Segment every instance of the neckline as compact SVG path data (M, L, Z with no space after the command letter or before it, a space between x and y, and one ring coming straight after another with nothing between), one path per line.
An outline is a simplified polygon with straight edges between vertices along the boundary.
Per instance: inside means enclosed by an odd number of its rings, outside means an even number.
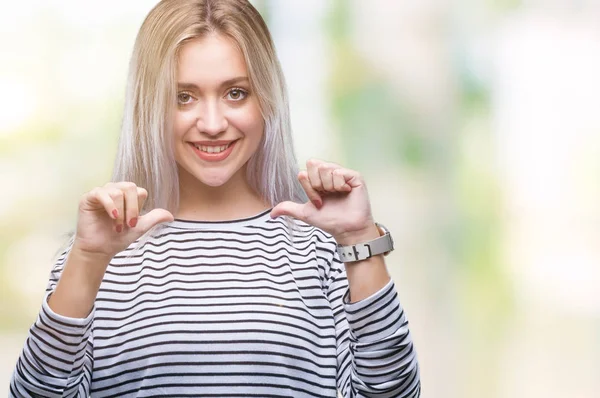
M251 225L256 225L271 220L270 213L274 207L272 207L254 215L247 217L228 220L209 221L207 220L192 220L176 218L171 222L165 224L174 228L187 229L209 228L236 227Z

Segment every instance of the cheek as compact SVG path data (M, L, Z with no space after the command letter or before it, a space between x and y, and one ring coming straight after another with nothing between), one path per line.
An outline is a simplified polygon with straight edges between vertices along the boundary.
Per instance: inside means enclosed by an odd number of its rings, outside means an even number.
M187 112L178 110L175 112L174 125L174 132L176 137L182 137L195 123L195 117L193 112Z
M264 121L259 109L253 106L254 107L245 107L234 110L230 115L229 120L231 124L235 126L236 129L242 132L249 137L260 137L262 135L264 127Z

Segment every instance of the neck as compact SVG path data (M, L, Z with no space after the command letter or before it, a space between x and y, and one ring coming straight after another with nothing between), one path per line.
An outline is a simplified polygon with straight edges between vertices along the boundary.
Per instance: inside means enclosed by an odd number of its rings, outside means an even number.
M249 217L257 214L272 207L263 200L257 192L250 187L245 178L245 166L223 185L214 187L204 184L181 168L179 170L179 208L175 215L176 218L190 220L217 221L223 221Z

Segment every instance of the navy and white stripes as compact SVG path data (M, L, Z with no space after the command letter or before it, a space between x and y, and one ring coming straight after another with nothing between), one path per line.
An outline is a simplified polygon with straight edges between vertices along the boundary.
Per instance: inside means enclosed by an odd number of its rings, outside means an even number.
M347 299L348 288L344 266L339 260L333 237L319 229L301 222L293 242L282 219L271 220L268 210L253 217L225 222L174 221L167 226L162 234L145 245L140 252L128 258L129 249L114 257L107 270L92 311L86 319L72 319L55 314L46 303L56 284L68 252L60 256L52 272L46 298L16 366L10 386L10 397L81 397L335 397L338 389L344 397L418 397L420 393L419 369L407 322L393 282L365 300L350 304Z

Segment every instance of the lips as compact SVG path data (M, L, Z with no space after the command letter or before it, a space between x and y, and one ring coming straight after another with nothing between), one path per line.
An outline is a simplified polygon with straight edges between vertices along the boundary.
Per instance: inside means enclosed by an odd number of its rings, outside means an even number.
M201 145L193 144L195 147L203 152L210 153L219 153L227 149L231 144L221 145Z
M193 149L196 154L203 160L212 162L217 161L221 161L225 159L230 155L234 148L238 140L228 142L230 143L228 145L226 141L215 141L215 143L220 145L200 145L200 143L196 143L190 142L190 145Z
M208 140L203 141L189 142L191 143L198 146L219 146L228 145L235 141L237 141L237 139L235 140L212 140L214 141Z

